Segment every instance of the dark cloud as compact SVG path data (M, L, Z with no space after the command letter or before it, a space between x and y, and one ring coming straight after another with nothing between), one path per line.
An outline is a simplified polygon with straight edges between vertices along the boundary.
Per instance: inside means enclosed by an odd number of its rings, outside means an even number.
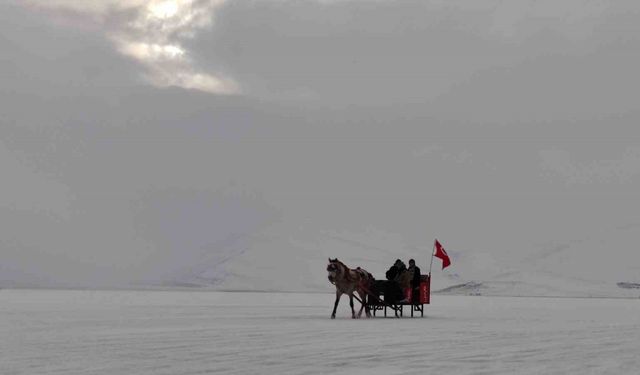
M638 46L637 6L627 2L621 5L599 8L590 3L581 4L583 12L541 2L509 6L499 2L480 4L461 2L449 5L424 1L382 2L345 1L328 4L317 2L230 2L218 12L214 28L209 32L200 33L190 46L203 66L211 65L225 71L239 81L246 93L274 101L293 102L314 107L341 108L362 107L409 113L408 118L429 115L437 120L470 123L521 123L545 121L587 120L603 114L626 113L634 109L632 101L638 87L633 69L639 59Z

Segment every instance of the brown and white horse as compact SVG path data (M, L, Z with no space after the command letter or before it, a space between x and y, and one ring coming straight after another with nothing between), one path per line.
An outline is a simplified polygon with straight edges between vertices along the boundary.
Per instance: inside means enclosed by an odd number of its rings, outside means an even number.
M367 293L370 289L374 279L372 275L365 270L359 267L354 270L349 268L343 263L337 259L329 259L329 263L327 266L328 278L331 283L335 285L336 289L336 298L331 318L334 319L339 301L342 294L347 294L350 298L350 304L352 312L352 318L356 318L353 301L354 295L354 291L358 293L362 305L357 316L359 319L364 307L367 317L372 317L367 303Z

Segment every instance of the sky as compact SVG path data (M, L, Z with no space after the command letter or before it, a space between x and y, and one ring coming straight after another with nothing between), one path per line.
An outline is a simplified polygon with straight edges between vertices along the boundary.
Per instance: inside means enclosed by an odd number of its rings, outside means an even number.
M286 228L388 233L413 246L428 248L436 236L453 248L522 256L568 241L600 241L622 229L640 227L640 74L640 4L635 1L551 0L292 1L156 0L10 0L0 2L0 285L51 286L110 286L164 279L242 236L259 234L276 225Z

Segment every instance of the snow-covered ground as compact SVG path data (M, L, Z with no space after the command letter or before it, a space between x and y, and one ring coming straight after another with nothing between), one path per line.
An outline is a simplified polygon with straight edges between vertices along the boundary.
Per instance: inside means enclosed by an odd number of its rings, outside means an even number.
M3 375L28 374L172 374L362 374L426 374L637 374L640 364L640 299L568 298L530 298L445 296L435 295L423 318L383 318L351 320L346 298L342 301L335 321L329 319L334 296L329 293L304 294L288 293L232 293L204 291L108 291L20 290L0 289L0 368Z

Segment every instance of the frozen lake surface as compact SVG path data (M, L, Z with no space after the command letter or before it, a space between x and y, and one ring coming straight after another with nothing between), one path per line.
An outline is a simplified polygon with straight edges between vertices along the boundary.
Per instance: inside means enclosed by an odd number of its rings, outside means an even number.
M637 374L640 368L640 299L518 298L496 297L434 296L424 318L349 319L348 299L342 298L336 320L329 320L334 294L244 293L173 291L79 291L57 290L0 290L0 367L3 375L24 374L202 374L213 373L236 374L426 374Z

